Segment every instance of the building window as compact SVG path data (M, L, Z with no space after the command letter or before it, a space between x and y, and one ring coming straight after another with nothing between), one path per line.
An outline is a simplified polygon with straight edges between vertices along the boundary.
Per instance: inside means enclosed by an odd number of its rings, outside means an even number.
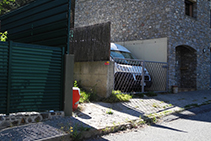
M196 18L196 2L195 2L192 0L185 0L185 14L191 17Z

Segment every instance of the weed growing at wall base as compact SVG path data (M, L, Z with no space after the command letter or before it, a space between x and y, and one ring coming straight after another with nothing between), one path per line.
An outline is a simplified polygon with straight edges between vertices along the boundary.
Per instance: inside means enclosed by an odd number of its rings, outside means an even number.
M106 114L113 115L113 111L110 109L106 111Z
M83 90L83 88L79 87L79 85L77 81L74 81L74 87L80 88L80 96L79 103L85 103L93 101L98 101L100 99L98 95L97 97L97 95L93 90L93 89L88 90L90 91Z
M80 97L79 102L81 103L85 103L95 101L99 101L111 103L120 102L127 102L133 97L129 94L124 94L120 91L115 91L113 90L111 95L107 98L101 99L91 88L89 92L84 90L81 87L80 89ZM79 87L78 83L76 82L78 81L74 81L74 87Z
M109 97L102 100L104 102L112 103L119 102L128 102L132 97L132 96L128 94L124 94L120 91L115 91L113 90L111 95Z

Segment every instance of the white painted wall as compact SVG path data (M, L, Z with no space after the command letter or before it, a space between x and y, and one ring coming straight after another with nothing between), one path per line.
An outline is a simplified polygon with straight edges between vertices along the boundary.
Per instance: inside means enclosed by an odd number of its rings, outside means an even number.
M158 39L140 40L133 41L117 42L116 43L121 45L125 47L132 52L133 55L139 59L140 59L148 61L166 62L167 62L167 38L158 38Z

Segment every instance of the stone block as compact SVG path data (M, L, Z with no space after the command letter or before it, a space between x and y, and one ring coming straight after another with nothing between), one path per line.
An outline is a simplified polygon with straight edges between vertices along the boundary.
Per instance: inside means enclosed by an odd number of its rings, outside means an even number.
M21 121L20 119L20 124L25 124L26 122L24 117L22 117Z
M0 122L3 121L5 121L5 118L2 116L0 116Z
M12 124L8 121L5 121L1 123L0 127L5 128L12 126L10 125Z
M16 121L11 122L12 126L18 126L19 125L19 121L16 120Z
M32 118L30 116L27 120L28 124L29 123L33 122Z
M41 115L44 121L45 120L49 118L49 113L41 113Z
M40 122L41 120L42 119L38 116L33 120L36 122Z

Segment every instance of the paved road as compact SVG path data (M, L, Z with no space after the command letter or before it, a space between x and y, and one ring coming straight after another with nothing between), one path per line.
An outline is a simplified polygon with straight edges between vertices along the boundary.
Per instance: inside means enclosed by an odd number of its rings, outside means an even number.
M210 141L211 139L211 104L207 105L206 105L196 108L194 108L176 115L171 115L164 118L157 124L152 126L148 126L144 128L136 129L128 132L124 132L112 134L107 135L100 138L94 139L90 139L90 141L92 140L97 141L97 140L102 141L107 141L105 140L114 141L126 141L130 140L137 141Z

